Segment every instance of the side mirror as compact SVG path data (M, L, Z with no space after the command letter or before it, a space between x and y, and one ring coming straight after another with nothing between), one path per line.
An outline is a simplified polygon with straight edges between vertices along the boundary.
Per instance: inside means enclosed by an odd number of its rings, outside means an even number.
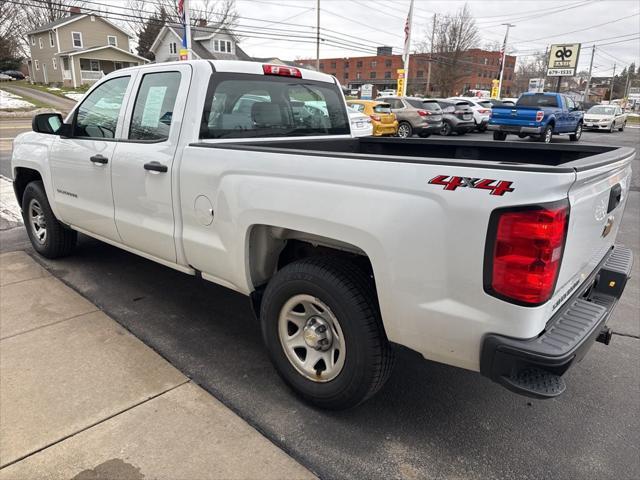
M43 113L34 116L32 122L32 129L34 132L46 134L59 134L67 133L68 126L63 123L63 119L61 113Z

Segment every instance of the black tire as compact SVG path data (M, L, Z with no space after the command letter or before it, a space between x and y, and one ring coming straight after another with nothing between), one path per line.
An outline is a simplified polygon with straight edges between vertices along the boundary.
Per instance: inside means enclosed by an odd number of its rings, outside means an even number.
M553 126L548 124L542 133L539 138L539 141L545 143L551 143L553 135Z
M413 134L413 129L410 123L406 122L401 122L398 127L398 129L397 136L401 138L410 138Z
M41 255L47 258L53 259L63 257L69 255L75 248L77 241L77 232L66 227L58 221L53 212L48 201L42 181L35 181L28 184L24 192L22 200L22 213L26 229L32 245L35 250ZM45 226L45 235L41 241L32 225L31 219L35 212L36 206L41 212Z
M528 135L524 133L519 133L518 136L518 138L523 139L527 137Z
M487 125L488 124L484 123L479 126L476 127L476 130L480 133L484 133L487 129Z
M264 341L272 361L281 377L292 390L308 402L322 408L333 409L343 409L353 407L363 402L376 393L384 384L390 375L394 361L394 355L386 337L380 316L373 280L358 266L342 258L329 256L309 258L291 263L275 274L266 288L261 306L261 322ZM298 295L308 295L323 302L338 320L344 338L346 354L342 368L335 378L322 383L309 379L291 363L280 340L278 324L281 312L286 303Z
M469 131L462 129L464 130L460 130L456 133L460 136L464 135Z
M570 141L579 141L581 137L583 129L583 127L582 123L578 123L575 132L569 135Z
M423 132L419 134L419 137L422 138L427 138L431 136L431 133Z
M449 123L445 122L443 122L443 124L439 133L443 136L449 136L451 135L453 131L452 127Z
M626 124L626 122L623 122L621 126L618 130L620 131L618 132L623 132L625 128Z
M503 132L498 131L494 131L493 134L493 139L497 141L502 141L506 140L507 134Z

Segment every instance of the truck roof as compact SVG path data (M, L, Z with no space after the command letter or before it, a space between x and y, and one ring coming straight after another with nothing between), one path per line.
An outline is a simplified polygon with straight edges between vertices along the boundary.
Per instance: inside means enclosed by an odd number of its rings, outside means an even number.
M312 70L296 67L286 65L272 64L261 62L244 61L236 60L189 60L179 62L180 64L199 65L205 64L212 65L216 72L237 73L264 75L263 65L271 65L279 67L298 70L302 74L302 78L315 81L338 84L337 80L333 76ZM141 70L148 68L156 67L160 65L166 65L169 70L174 62L167 62L163 63L155 63L131 67L116 71L120 72L124 70L130 71Z

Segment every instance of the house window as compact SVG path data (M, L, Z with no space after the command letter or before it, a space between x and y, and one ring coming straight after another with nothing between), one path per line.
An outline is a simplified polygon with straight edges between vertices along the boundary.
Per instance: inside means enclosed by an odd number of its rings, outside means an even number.
M123 67L123 66L122 62L114 62L114 68L115 70L122 69Z
M115 36L108 35L107 37L108 45L117 47L117 37Z
M43 44L42 37L39 37L38 40L39 44L39 48L41 49L43 48Z
M100 61L98 60L90 60L90 70L93 71L100 71Z
M344 64L344 68L347 69L349 68L349 61L345 61Z
M334 61L332 62L331 63L331 68L335 69L336 68L337 68L336 62Z
M320 63L319 66L320 70L323 71L324 69L324 63Z
M83 46L82 33L78 32L72 32L72 41L74 48L83 48Z
M95 22L95 16L91 15L93 16L90 16L90 20L91 22Z
M69 58L67 57L62 57L62 62L63 70L69 70Z
M344 72L344 79L349 79L349 74L348 72Z
M371 68L376 68L377 66L377 61L374 60L373 62L372 60L370 64Z
M387 79L391 79L391 73L390 71L386 71L384 74L384 78Z
M361 61L357 61L356 66L358 68L362 68L363 64L363 62Z
M223 40L213 40L213 51L218 52L231 53L231 41Z
M424 71L420 70L419 69L416 73L417 78L423 78L424 76Z
M370 79L376 79L376 73L377 72L374 71L370 72Z
M49 31L49 35L50 45L52 47L54 47L55 44L54 39L54 35L53 31Z
M387 59L386 61L385 59L385 67L391 67L392 65L392 60Z
M57 58L55 57L53 57L52 60L52 65L54 70L57 70L57 66L58 66L57 62Z
M361 79L361 72L357 72L356 75L356 79L359 80Z
M39 70L39 61L37 60L34 61L35 67L36 68L34 69Z
M31 45L34 46L35 46L36 42L36 38L35 36L31 36Z

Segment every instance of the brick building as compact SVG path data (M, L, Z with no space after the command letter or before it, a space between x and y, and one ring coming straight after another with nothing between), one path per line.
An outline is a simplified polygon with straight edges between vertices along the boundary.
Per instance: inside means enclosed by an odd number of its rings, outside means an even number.
M397 87L397 69L404 68L401 55L385 55L384 47L379 47L377 56L320 59L320 68L322 72L336 76L342 85L354 89L366 83L373 84L376 91ZM464 76L458 80L450 91L454 94L462 94L470 89L491 90L492 79L499 78L499 64L500 52L471 49L465 53L458 64ZM408 86L407 92L412 93L426 94L427 73L430 54L412 54L410 58ZM514 90L516 57L507 55L503 83L503 96L509 96ZM448 54L434 54L429 96L439 96L443 86L437 84L439 64L448 62ZM297 60L298 65L315 67L315 60Z

